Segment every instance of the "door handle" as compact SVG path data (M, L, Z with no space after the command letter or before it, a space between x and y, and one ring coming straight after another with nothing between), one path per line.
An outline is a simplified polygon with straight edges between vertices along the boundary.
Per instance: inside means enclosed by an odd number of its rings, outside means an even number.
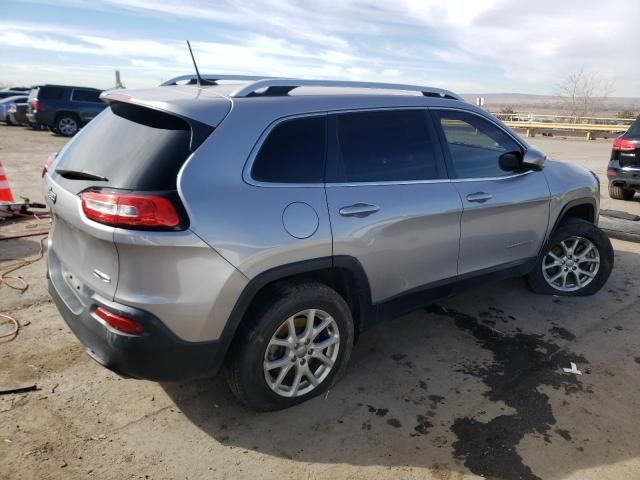
M339 213L341 216L348 217L352 216L355 217L365 217L374 213L378 211L380 207L376 205L361 203L357 203L352 205L340 208Z
M472 202L483 203L487 201L488 200L492 199L492 195L484 192L475 192L477 193L470 194L466 196L467 201Z

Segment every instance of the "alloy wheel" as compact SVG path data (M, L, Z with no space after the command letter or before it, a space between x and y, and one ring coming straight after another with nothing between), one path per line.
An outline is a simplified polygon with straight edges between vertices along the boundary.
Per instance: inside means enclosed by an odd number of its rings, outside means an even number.
M545 281L553 288L560 291L567 292L580 290L590 284L598 273L600 266L600 256L597 246L590 240L584 237L572 236L560 242L552 247L545 256L542 265L542 271Z
M60 133L66 136L70 136L75 134L77 132L78 128L77 122L71 118L65 117L60 120L57 125L57 128Z
M340 339L338 325L331 315L320 309L308 309L297 313L286 319L276 331L269 342L265 352L263 367L265 379L270 389L277 394L289 398L305 395L320 385L327 377L335 366L340 346Z

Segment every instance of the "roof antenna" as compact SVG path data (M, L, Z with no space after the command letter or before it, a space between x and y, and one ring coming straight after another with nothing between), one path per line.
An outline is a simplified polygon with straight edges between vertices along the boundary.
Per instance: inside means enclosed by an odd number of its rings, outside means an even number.
M187 40L187 43L196 73L197 81L198 86L203 86L201 85L206 84L209 82L205 82L200 75L195 59L193 53L189 40Z

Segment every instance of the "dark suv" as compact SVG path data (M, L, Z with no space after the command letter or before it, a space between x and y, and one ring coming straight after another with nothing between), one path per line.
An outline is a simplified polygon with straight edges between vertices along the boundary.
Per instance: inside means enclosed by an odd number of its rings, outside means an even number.
M607 176L609 180L609 193L611 198L622 200L632 200L636 191L640 191L640 115L624 134L616 138L613 144L611 156L607 171Z
M74 136L82 126L87 123L107 106L99 98L101 90L92 88L57 85L44 85L32 89L29 95L27 117L32 125L45 125L52 131L64 136Z

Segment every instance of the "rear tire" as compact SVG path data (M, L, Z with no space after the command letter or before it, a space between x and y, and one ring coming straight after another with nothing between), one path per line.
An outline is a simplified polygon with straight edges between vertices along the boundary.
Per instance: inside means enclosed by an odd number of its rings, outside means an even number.
M78 131L80 126L78 120L74 117L70 115L65 115L63 114L57 118L56 122L54 127L57 133L63 136L68 137L74 136Z
M609 183L608 190L609 190L609 194L612 199L623 200L627 201L632 200L635 194L635 190L624 189L623 187Z
M336 291L321 283L305 281L300 283L285 284L271 289L258 297L249 311L232 344L225 368L225 375L230 389L239 400L248 407L261 411L279 410L301 403L325 392L344 374L351 354L354 337L354 328L350 310L346 302ZM289 326L293 324L293 332Z
M604 232L590 222L575 218L570 218L563 221L550 238L537 261L535 267L525 278L531 290L537 293L565 296L590 296L597 292L605 283L609 277L614 264L614 255L613 248L609 239ZM563 243L569 247L569 251L562 247ZM566 285L562 282L566 278ZM576 239L580 239L576 244Z

